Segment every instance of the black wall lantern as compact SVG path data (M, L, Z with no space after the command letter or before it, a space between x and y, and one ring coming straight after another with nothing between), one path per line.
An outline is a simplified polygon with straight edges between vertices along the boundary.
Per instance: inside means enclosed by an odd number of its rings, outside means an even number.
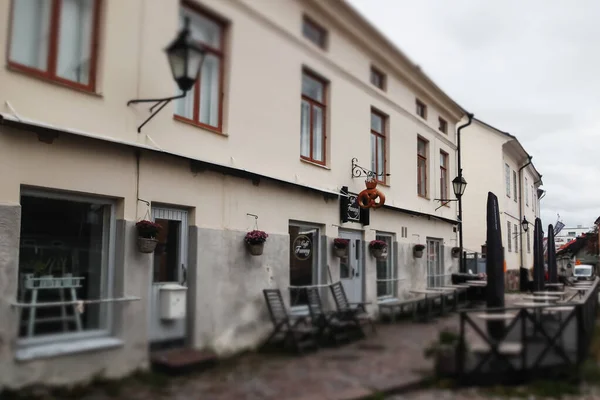
M452 181L453 189L454 193L458 200L464 193L465 192L467 183L463 176L461 175L462 176L458 176Z
M193 88L198 76L205 57L205 53L204 49L195 43L191 37L189 27L189 17L184 18L184 26L174 41L165 49L173 77L182 93L178 95L170 97L157 99L142 99L130 100L126 105L145 102L151 102L155 103L150 109L151 114L138 128L138 133L141 132L141 128L148 122L171 101L185 97L187 92ZM154 111L157 106L158 108Z
M522 221L521 223L523 231L526 232L528 231L529 222L527 220L525 216L524 216Z

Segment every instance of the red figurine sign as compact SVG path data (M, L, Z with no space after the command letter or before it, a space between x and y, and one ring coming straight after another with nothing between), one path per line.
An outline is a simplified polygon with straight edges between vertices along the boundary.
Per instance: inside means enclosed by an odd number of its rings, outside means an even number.
M382 207L385 203L385 195L381 192L376 189L377 185L377 181L374 179L368 179L365 181L366 189L360 192L357 198L358 205L362 208L378 208ZM380 201L375 201L378 199Z

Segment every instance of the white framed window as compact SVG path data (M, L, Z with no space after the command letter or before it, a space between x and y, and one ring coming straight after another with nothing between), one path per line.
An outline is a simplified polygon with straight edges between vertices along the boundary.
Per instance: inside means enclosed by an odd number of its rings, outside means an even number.
M530 205L529 204L529 190L527 189L528 183L528 179L529 178L525 177L525 198L526 206Z
M518 183L517 182L517 175L516 171L513 170L512 172L513 176L513 194L514 202L517 202L517 187Z
M514 225L514 248L516 253L520 252L519 251L519 246L518 244L520 236L518 235L519 229L516 223Z
M319 284L320 268L320 228L314 225L292 222L289 225L290 249L289 274L289 291L291 308L295 311L308 311L308 306L307 292L305 288L310 286Z
M509 221L507 221L507 251L510 252L512 251L512 243L511 226L511 222Z
M101 300L113 297L115 234L115 203L111 200L52 192L24 189L21 194L21 230L19 256L18 302L28 304L20 309L18 337L18 348L25 349L42 345L56 346L62 342L70 346L79 340L109 337L113 330L113 303L107 302L92 303L79 310L72 305L43 306L43 303L57 303L82 300Z
M442 255L442 240L439 239L427 238L427 283L428 287L440 287L447 283L446 275L445 274L444 261Z
M510 197L511 195L511 178L510 173L511 175L511 170L508 164L505 164L505 171L506 189L506 193L507 197Z
M383 299L397 296L396 295L397 281L397 273L394 262L396 255L393 250L394 244L394 237L392 234L380 233L376 233L376 240L380 240L387 243L388 251L388 256L386 260L376 262L377 273L376 277L377 281L377 295L378 299Z
M527 234L527 253L530 253L531 251L531 242L529 229L526 234Z
M532 193L532 210L534 211L534 215L535 213L536 205L535 207L536 200L536 196L534 187L533 186L531 187Z

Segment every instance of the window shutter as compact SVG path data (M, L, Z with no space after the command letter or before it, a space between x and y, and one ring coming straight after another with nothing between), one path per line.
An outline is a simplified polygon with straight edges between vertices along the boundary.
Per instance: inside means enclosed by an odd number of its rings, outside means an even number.
M370 209L365 209L361 207L360 210L360 222L365 226L370 224Z

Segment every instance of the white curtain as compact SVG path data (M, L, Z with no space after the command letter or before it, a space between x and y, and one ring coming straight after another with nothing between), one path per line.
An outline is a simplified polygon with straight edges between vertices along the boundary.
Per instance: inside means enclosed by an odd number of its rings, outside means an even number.
M306 101L303 100L301 106L301 133L300 137L301 141L300 145L301 147L301 155L305 157L310 157L310 104Z
M313 159L319 161L324 161L323 136L323 127L324 123L323 114L323 110L319 107L313 105Z
M93 25L93 12L94 0L62 0L61 5L59 35L58 46L57 69L57 76L83 84L89 84L91 61L91 49Z
M199 118L201 123L217 127L219 124L219 109L220 105L219 96L220 70L220 62L218 58L213 55L207 54L201 67L200 80L200 114Z
M51 1L43 0L13 0L13 14L11 38L10 51L10 60L23 65L45 71L47 69L47 65L49 42L49 28Z

